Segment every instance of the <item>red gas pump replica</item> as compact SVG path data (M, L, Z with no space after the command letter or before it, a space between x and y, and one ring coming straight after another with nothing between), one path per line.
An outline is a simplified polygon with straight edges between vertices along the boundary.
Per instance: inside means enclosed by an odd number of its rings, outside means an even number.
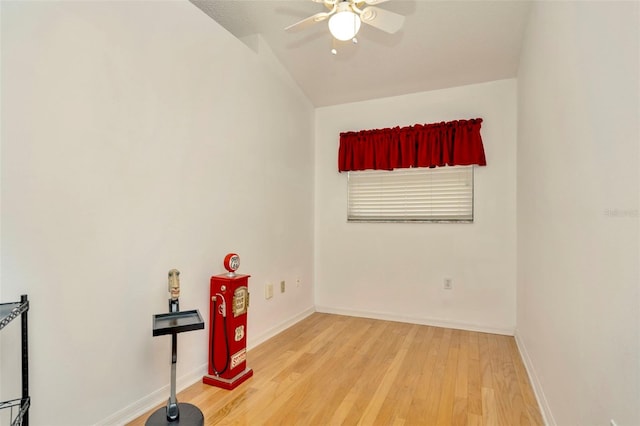
M246 367L246 342L247 312L249 304L248 279L250 275L239 275L235 273L239 266L239 255L231 253L224 258L224 265L229 273L210 277L210 322L208 375L203 377L203 383L230 390L233 389L253 375L253 370Z

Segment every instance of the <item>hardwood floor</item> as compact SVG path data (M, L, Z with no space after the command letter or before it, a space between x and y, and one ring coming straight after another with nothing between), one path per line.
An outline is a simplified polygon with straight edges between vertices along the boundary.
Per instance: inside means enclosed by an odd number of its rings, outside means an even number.
M178 401L194 404L202 410L206 425L506 425L544 425L543 421L513 337L370 319L316 313L250 351L247 357L247 365L254 369L254 376L234 390L229 391L197 383L178 394ZM134 426L144 424L153 410L128 424Z

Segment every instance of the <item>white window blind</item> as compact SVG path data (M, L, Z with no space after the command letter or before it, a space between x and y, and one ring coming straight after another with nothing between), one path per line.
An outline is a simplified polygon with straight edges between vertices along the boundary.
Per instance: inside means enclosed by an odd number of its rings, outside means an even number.
M398 169L391 171L353 171L348 173L348 221L381 222L407 222L448 221L473 222L473 166L456 166L449 167Z

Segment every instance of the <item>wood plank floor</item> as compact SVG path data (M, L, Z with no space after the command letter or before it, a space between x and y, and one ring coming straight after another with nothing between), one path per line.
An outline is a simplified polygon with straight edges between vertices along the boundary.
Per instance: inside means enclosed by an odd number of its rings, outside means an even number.
M207 425L534 425L544 424L518 350L513 337L370 319L316 313L248 352L247 365L254 369L254 376L231 392L197 382L178 394L178 401L194 404L202 410ZM153 410L128 424L134 426L144 424Z

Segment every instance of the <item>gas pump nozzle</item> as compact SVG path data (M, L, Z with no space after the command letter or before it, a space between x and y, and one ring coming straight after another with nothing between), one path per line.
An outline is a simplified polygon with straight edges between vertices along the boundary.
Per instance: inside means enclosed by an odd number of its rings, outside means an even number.
M227 314L226 305L226 301L223 295L217 293L215 297L214 298L214 302L218 302L217 301L218 296L221 300L221 302L218 308L218 312L224 317L226 318Z

